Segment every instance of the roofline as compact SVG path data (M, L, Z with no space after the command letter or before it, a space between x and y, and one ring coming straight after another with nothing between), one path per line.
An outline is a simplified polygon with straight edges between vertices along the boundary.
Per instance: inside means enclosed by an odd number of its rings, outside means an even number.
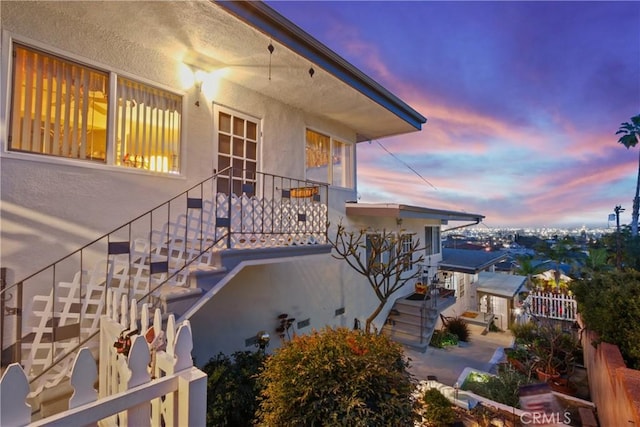
M285 45L298 54L328 71L339 79L395 114L417 130L421 130L427 119L407 104L357 68L273 9L262 1L211 0L232 14ZM366 135L362 135L360 141L370 140Z
M506 253L502 255L485 262L485 263L475 266L456 264L447 263L445 258L437 264L440 269L446 270L472 274L476 274L502 261L507 258L508 254Z
M444 221L475 221L479 223L486 217L483 215L470 213L436 209L400 204L364 204L353 202L346 202L346 215L352 215L386 217L406 219L438 219Z

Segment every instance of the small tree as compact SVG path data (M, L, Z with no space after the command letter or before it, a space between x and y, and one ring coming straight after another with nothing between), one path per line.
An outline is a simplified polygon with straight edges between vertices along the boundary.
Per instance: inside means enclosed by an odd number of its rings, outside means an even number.
M266 361L259 379L264 386L258 419L259 425L272 426L333 426L338 425L360 427L413 426L415 412L411 397L414 387L402 347L383 335L367 334L362 331L328 327L319 332L296 336L282 346Z
M328 234L328 240L335 251L334 258L345 260L351 268L366 278L379 301L378 305L366 320L365 331L370 333L372 323L388 301L391 295L397 291L408 282L418 278L421 273L419 269L412 268L414 264L421 263L424 259L423 253L414 259L415 254L424 249L420 247L419 239L414 239L413 234L389 232L385 230L373 232L361 228L358 232L347 231L341 221L337 227L334 237Z

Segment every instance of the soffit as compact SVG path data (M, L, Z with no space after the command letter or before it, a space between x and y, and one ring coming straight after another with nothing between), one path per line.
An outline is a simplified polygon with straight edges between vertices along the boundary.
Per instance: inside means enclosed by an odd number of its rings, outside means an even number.
M229 70L225 78L235 83L296 108L321 116L355 129L360 141L416 131L416 127L314 63L281 44L278 40L248 25L217 4L209 1L188 1L72 2L47 2L47 7L94 25L98 32L105 34L105 39L122 38L143 48L152 50L179 61L195 62L207 71L223 67ZM271 42L276 48L271 56L267 48ZM311 66L316 70L312 78L308 71ZM269 79L269 64L271 60L271 79Z

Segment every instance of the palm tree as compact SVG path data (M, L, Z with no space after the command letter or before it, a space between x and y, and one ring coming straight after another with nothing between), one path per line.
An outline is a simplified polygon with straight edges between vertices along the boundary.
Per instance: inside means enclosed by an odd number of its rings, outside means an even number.
M620 127L616 134L622 134L618 141L619 143L623 144L626 148L635 147L640 141L640 115L637 115L631 118L631 122L627 122L621 123ZM640 152L639 154L639 160L637 184L636 186L635 195L633 202L632 221L632 236L638 236L638 222L640 203Z

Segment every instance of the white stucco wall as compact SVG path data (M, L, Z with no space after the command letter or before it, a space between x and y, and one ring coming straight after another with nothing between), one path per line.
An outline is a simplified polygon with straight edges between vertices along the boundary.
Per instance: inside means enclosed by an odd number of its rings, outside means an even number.
M6 152L6 128L0 129L1 204L0 209L1 266L9 268L8 283L19 280L183 191L212 174L215 163L213 104L217 104L261 120L263 136L258 169L264 172L304 179L305 129L311 127L344 141L355 141L355 132L351 129L266 97L224 80L212 99L192 88L182 88L178 76L178 63L163 53L146 48L144 37L153 37L153 32L140 31L139 43L129 42L119 35L98 31L79 17L64 15L40 2L2 2L2 37L0 97L0 117L6 120L10 77L10 43L12 38L45 50L183 94L182 172L180 176L166 176L85 162ZM244 341L264 329L273 337L270 351L279 345L275 329L278 325L277 316L285 312L298 321L309 319L311 324L302 333L328 325L352 327L356 318L363 324L379 302L367 283L344 263L327 255L276 264L246 267L192 318L197 364L202 364L220 351L226 353L246 349ZM393 230L400 229L393 218L345 218L344 202L356 200L356 189L331 188L329 194L329 219L334 226L342 219L349 227ZM439 225L436 221L404 221L402 228L414 231L423 241L425 225ZM379 329L394 301L390 301L375 322ZM409 284L394 296L401 296L412 292L414 284ZM437 265L441 255L432 256L431 265ZM346 313L336 316L335 311L343 308Z
M117 35L98 31L79 17L64 15L40 2L2 2L2 47L1 118L8 117L8 88L10 84L10 43L12 39L64 56L183 94L182 176L166 176L129 169L36 155L6 152L6 127L1 128L2 146L0 150L1 184L1 265L9 269L8 281L18 280L158 205L211 175L215 164L213 109L214 102L262 120L263 140L258 167L260 171L304 179L304 134L306 126L312 126L347 141L355 140L355 132L281 103L223 80L214 99L207 99L193 88L182 88L178 73L179 63L160 52L144 47L144 30L140 35L140 44L134 44ZM355 190L339 192L342 199L355 199ZM201 101L199 107L194 104L198 97Z
M300 330L293 328L298 333L307 333L314 329L318 330L328 325L352 328L356 317L363 328L366 319L378 305L379 301L368 283L342 260L338 260L328 255L307 258L276 264L246 267L190 319L194 331L195 355L197 364L201 366L218 353L230 354L235 351L256 350L253 346L246 347L244 342L263 330L270 334L271 342L267 351L272 352L282 344L276 330L279 325L278 315L285 313L299 321L309 319L310 325ZM399 227L393 218L349 217L342 222L354 228L370 227L372 231L378 230L415 232L422 243L425 225L437 225L436 221L405 220ZM413 293L415 283L408 283L395 293L374 322L375 327L380 331L395 299ZM336 309L345 309L344 314L335 316ZM433 259L435 264L439 255L435 255Z

